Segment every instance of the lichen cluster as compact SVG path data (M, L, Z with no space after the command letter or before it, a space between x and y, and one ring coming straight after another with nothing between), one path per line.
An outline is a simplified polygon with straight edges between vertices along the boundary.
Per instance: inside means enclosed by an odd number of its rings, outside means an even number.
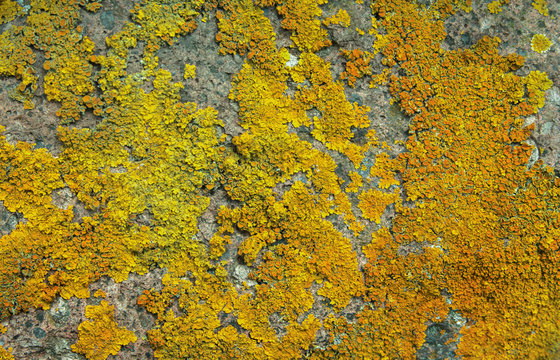
M524 126L525 118L538 112L552 83L544 72L534 71L523 77L513 73L524 64L521 55L499 55L499 38L484 37L469 49L443 50L444 21L458 10L468 11L470 3L463 0L434 0L429 7L409 0L378 0L370 4L372 51L356 48L339 51L346 69L337 77L321 51L332 45L328 29L350 26L351 18L344 8L325 18L321 7L327 0L218 0L212 1L142 0L134 5L129 23L106 39L107 51L102 55L80 26L81 11L98 11L103 4L78 0L32 1L28 10L9 0L0 5L2 24L27 14L25 25L11 27L0 36L0 75L18 78L11 97L32 108L41 66L46 99L60 103L58 136L63 148L58 156L23 142L12 143L0 137L0 200L8 211L21 214L25 220L0 240L0 315L2 319L35 306L46 309L56 296L90 298L89 285L104 275L123 282L132 271L143 274L155 267L165 268L161 290L145 289L136 301L157 318L147 336L158 359L233 359L413 359L424 342L428 324L442 322L453 312L467 320L454 342L461 357L479 359L544 359L557 355L560 338L559 262L560 180L542 162L527 166L532 149L526 142L534 126ZM241 55L244 67L233 77L229 99L239 106L237 122L243 130L239 135L226 134L218 111L180 100L185 86L159 65L158 51L191 32L215 13L220 55ZM385 85L410 122L406 150L395 158L379 143L370 120L371 108L348 100L345 90L367 80L373 86ZM92 359L103 359L136 339L133 333L116 325L111 304L102 299L101 305L88 306L73 350ZM217 229L208 240L199 236L198 221L219 190L229 201L216 212ZM280 47L271 21L264 12L274 6L294 46ZM130 51L143 44L142 67L137 73L127 73ZM54 191L70 191L74 204L62 208L53 204ZM72 127L89 108L98 122L92 128ZM195 65L186 59L178 80L198 77ZM378 56L384 67L374 75L371 61ZM39 51L46 55L42 64L36 64ZM497 13L500 1L488 5ZM0 348L0 358L11 356ZM92 297L106 297L101 290Z
M552 42L543 34L536 34L532 37L531 44L531 49L539 53L544 53L548 51L552 45Z
M72 350L77 353L82 354L88 359L93 360L105 360L110 355L116 355L119 351L121 347L131 342L135 342L137 339L133 332L118 326L114 319L114 307L109 305L107 301L102 300L100 305L91 305L86 307L85 312L85 316L91 320L81 323L78 328L79 332L77 343L71 346Z

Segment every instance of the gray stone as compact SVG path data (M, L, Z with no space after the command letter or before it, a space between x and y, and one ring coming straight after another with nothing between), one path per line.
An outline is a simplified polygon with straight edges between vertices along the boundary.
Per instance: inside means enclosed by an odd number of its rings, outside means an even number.
M541 135L548 135L552 133L552 130L554 126L554 123L550 121L543 124L540 130Z
M232 56L227 56L222 66L221 72L222 71L226 74L234 74L238 72L241 68L241 64L235 61Z
M356 93L353 93L349 96L348 101L351 103L356 103L360 106L364 105L363 104L363 101L361 96L360 95Z
M246 282L245 283L249 286L253 286L257 283L253 281L248 278L249 274L251 270L249 267L241 264L236 264L233 271L233 278L240 283Z
M16 216L12 213L7 210L3 205L4 204L0 204L0 235L3 235L8 234L17 226L18 220Z
M47 340L46 349L47 353L52 356L56 356L58 359L62 355L66 354L71 353L71 345L69 340L61 337L51 337Z
M70 314L70 308L67 301L59 297L52 305L49 310L49 314L50 314L54 322L60 325L64 324L68 318Z
M547 100L552 104L558 106L560 106L560 91L558 87L557 86L553 86L550 90L546 92L547 96Z
M462 45L462 46L467 47L472 45L472 41L471 36L469 33L462 33L460 37Z
M39 352L43 350L43 346L41 342L33 338L29 337L20 336L17 340L18 344L21 348L24 348L26 353L28 353Z
M234 279L235 279L241 282L246 280L247 279L250 272L250 268L244 265L240 264L236 265L234 269L233 274Z
M72 191L67 187L63 187L65 188L58 189L52 192L52 204L57 207L61 209L66 210L72 205L75 199L74 198Z
M108 30L112 30L115 24L115 17L112 11L108 10L107 10L100 12L100 20L102 25Z
M46 335L46 331L39 327L37 327L33 329L33 334L36 338L41 339L45 338L47 334Z

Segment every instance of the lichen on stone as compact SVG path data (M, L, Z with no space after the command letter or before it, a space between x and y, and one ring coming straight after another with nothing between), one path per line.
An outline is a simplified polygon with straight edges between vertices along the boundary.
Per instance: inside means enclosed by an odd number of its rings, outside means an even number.
M531 44L531 49L539 53L544 53L548 51L552 45L552 42L543 34L536 34L532 37Z
M457 356L466 358L533 359L551 358L560 340L559 283L559 178L540 161L529 163L533 125L525 125L526 118L540 112L553 82L544 71L529 69L522 76L523 56L500 53L500 39L483 36L472 47L449 49L442 44L446 38L445 21L458 11L470 11L470 1L378 0L370 4L368 39L363 23L350 24L350 5L367 10L361 2L331 8L325 17L325 0L211 0L205 1L143 0L132 5L130 21L106 38L104 51L81 28L82 15L101 10L101 2L64 0L52 3L36 0L25 11L9 0L0 5L6 12L1 22L21 21L24 25L7 27L0 37L0 75L17 78L11 96L31 108L40 84L48 101L58 103L60 153L55 154L30 144L0 136L0 200L8 212L20 214L23 220L0 239L0 319L34 308L47 309L56 296L86 298L101 305L89 305L72 349L90 359L104 359L136 339L134 333L117 325L107 289L90 294L90 284L105 276L121 283L133 272L141 275L160 267L166 271L157 287L140 290L136 302L154 316L155 324L146 335L157 359L234 359L415 359L426 340L427 329L456 313L469 320L455 331L452 342ZM222 103L238 111L224 122L218 109L191 102L188 85L204 84L210 67L185 53L178 66L167 61L164 49L184 45L180 38L213 21L220 61L240 60ZM409 126L400 153L377 138L380 121L390 116L360 98L369 88L362 83L365 79L401 111ZM54 192L66 189L75 205L61 208L53 204ZM337 31L347 31L353 42L331 46ZM507 0L491 2L487 8L496 14ZM95 120L92 126L82 126L85 116ZM141 62L132 66L132 56L141 56ZM371 38L371 52L362 47Z
M122 347L138 339L133 332L118 326L114 319L114 306L110 305L103 299L99 305L90 305L86 307L85 315L89 320L80 324L78 330L78 341L71 346L72 350L77 353L82 354L89 360L105 360L111 355L116 355Z

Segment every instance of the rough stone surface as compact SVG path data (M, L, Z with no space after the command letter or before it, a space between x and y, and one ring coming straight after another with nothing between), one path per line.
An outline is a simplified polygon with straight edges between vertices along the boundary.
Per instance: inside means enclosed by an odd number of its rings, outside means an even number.
M559 21L544 21L527 0L511 0L498 15L491 15L486 8L488 1L473 0L473 12L459 13L446 22L447 37L442 47L449 49L469 47L485 35L498 36L502 39L501 53L516 52L526 57L526 66L519 70L520 75L536 69L547 72L555 85L547 93L546 105L532 121L537 125L529 143L535 147L530 163L538 159L560 171L560 90L559 63L560 25ZM228 99L232 77L242 68L243 60L239 55L218 55L215 13L209 13L206 22L199 21L195 32L178 40L172 47L163 46L158 54L161 67L170 71L174 81L183 82L182 100L195 102L200 108L211 106L217 109L229 139L244 132L237 120L238 104ZM84 306L99 303L101 299L92 297L88 299L56 299L49 310L32 309L3 322L9 330L0 337L0 345L12 348L16 359L85 359L71 351L70 346L76 342L78 324L85 320ZM139 341L124 347L114 359L153 359L153 352L145 338L146 331L154 325L154 317L135 303L142 289L160 288L164 270L156 269L144 275L132 274L121 284L105 277L90 286L91 293L102 287L110 303L115 306L115 316L118 324L134 331ZM41 83L34 99L36 106L34 110L24 110L21 104L10 99L7 91L18 83L12 78L0 78L0 124L6 127L5 136L10 143L21 141L35 144L35 148L45 148L56 156L60 151L60 143L56 136L59 121L55 114L59 104L47 101ZM368 79L359 79L354 88L345 89L349 101L370 107L369 115L380 141L390 143L393 156L403 151L402 146L392 144L408 137L408 120L396 105L391 105L391 96L385 86L370 90ZM344 69L344 60L339 53L341 49L370 48L373 39L367 32L370 23L369 6L346 0L331 0L324 8L324 16L330 16L343 4L353 19L351 26L345 29L337 27L329 31L334 45L321 51L320 55L332 62L333 75L338 76ZM103 2L103 9L97 13L82 12L84 33L96 43L96 55L106 52L105 38L119 31L128 18L133 1L111 0ZM417 359L455 359L456 342L445 343L456 336L467 320L452 311L445 320L428 326L425 343L419 351ZM235 235L222 258L228 261L227 270L236 284L254 285L249 276L251 268L238 262L235 254L242 237ZM216 229L215 216L220 205L227 204L225 193L217 189L212 198L210 207L199 220L200 241L208 241ZM64 210L73 205L77 221L88 213L66 187L53 193L53 204ZM0 202L0 236L6 235L25 219L10 212ZM278 47L291 44L288 33L282 29L277 11L271 7L265 11L277 34ZM536 33L544 33L556 44L544 55L530 50L530 39ZM140 45L131 51L128 70L134 72L141 68L142 49ZM74 127L93 127L98 120L89 111ZM185 63L196 65L196 78L185 80L182 75ZM286 324L278 315L270 318L279 336L283 336ZM315 317L324 318L327 312L320 296L316 296ZM308 139L317 147L321 147L304 129L293 129L301 138ZM337 161L341 170L347 170L351 165L347 159L331 154ZM550 14L560 16L560 2L549 1ZM297 64L299 52L291 47L288 67ZM340 217L333 216L331 220L343 234L347 232ZM388 225L394 212L390 210L383 216L381 225ZM326 341L326 334L321 330L316 337L318 345ZM374 228L367 228L359 242L366 242ZM359 310L361 303L355 300L345 311ZM373 73L380 72L381 66L377 57L373 62ZM306 181L305 176L296 174L291 181ZM422 250L412 245L401 253ZM358 251L360 267L366 262L364 256ZM356 27L366 31L366 35L358 35ZM288 94L296 89L296 84L290 84ZM314 294L317 289L315 283L311 290ZM148 213L143 221L150 222ZM365 134L356 131L357 138Z

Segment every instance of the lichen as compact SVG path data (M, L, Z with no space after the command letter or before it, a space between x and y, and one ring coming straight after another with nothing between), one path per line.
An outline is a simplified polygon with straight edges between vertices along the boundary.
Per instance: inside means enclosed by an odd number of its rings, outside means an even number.
M368 52L365 52L360 49L354 49L352 50L341 50L341 55L347 59L345 71L344 70L339 77L343 80L347 80L349 86L354 88L356 80L363 77L367 75L372 75L370 64L372 58L372 54Z
M4 347L0 347L0 360L14 360L14 356L11 354L12 348L5 349ZM0 334L2 334L6 332L7 330L8 329L4 326L0 324Z
M547 4L547 0L534 0L532 3L533 8L538 11L541 15L545 16L549 16L549 10Z
M548 51L552 45L552 42L543 34L536 34L532 37L531 44L531 49L539 53L544 53Z
M72 351L83 355L90 360L105 360L110 355L115 355L120 351L121 347L137 340L134 332L130 331L123 327L119 327L114 318L114 306L110 305L103 299L99 305L87 305L85 311L85 316L91 321L85 321L80 324L78 328L78 341L71 346Z
M2 347L0 347L0 360L13 360L15 359L13 355L9 352L13 350L9 348L8 350L7 350Z
M493 1L487 5L489 12L493 14L497 14L501 12L502 12L502 7L503 5L507 5L509 2L509 0L495 0Z
M11 27L0 36L0 75L19 79L11 94L29 108L40 79L49 101L60 103L58 136L63 151L57 156L22 142L12 144L0 137L0 199L8 211L20 213L25 220L0 241L0 319L33 307L47 308L56 296L90 298L89 285L104 275L123 282L131 272L143 274L157 266L166 269L159 289L145 289L136 301L158 319L147 335L157 359L247 359L413 359L424 342L428 324L443 321L452 310L469 320L457 341L457 355L467 358L534 359L549 358L560 340L558 232L560 181L541 161L528 168L531 147L526 143L534 126L524 126L525 118L540 111L552 82L544 72L530 70L525 77L514 72L524 64L521 55L499 55L499 38L483 37L469 49L445 50L441 45L446 36L444 21L458 10L469 11L469 0L435 0L428 6L410 0L379 0L371 3L372 54L358 47L341 49L346 66L338 80L321 50L331 45L328 29L351 24L344 8L324 19L321 0L141 1L133 5L131 21L106 39L107 51L100 52L82 30L80 10L99 11L99 2L62 0L55 3L32 1L23 25ZM173 45L216 11L218 52L242 56L243 66L233 78L229 100L238 104L239 135L226 135L217 110L182 101L184 85L159 65L158 49ZM387 143L378 144L369 107L350 102L346 95L362 76L387 88L410 122L404 152L394 158ZM136 339L133 333L115 324L112 306L102 299L99 306L88 306L73 350L91 359L104 359ZM217 230L207 238L200 237L198 219L206 212L216 190L229 201L217 210ZM275 7L288 34L293 48L280 47L266 7ZM52 192L66 187L87 215L80 215L72 206L65 210L54 206ZM128 73L129 54L143 44L142 67L137 73ZM90 108L97 123L90 128L67 126ZM4 2L6 23L23 14L13 2ZM187 57L182 78L187 82L199 75ZM375 75L369 67L377 56L384 68ZM45 53L46 61L36 65L38 51ZM298 65L285 66L296 53ZM92 297L108 297L101 288Z
M373 189L371 189L366 192L362 192L359 197L360 202L359 207L362 212L364 217L369 220L373 221L379 224L382 216L385 211L386 207L396 202L399 198L398 193L388 193Z
M189 64L185 64L184 71L184 79L186 80L190 78L194 78L196 73L196 66L194 65Z
M0 5L0 24L4 24L9 22L15 19L16 17L24 14L24 9L17 2L10 0L4 0Z
M343 9L339 9L337 13L329 17L325 18L325 20L323 20L323 25L327 26L332 25L339 25L346 28L350 25L351 19L351 18L347 11Z

